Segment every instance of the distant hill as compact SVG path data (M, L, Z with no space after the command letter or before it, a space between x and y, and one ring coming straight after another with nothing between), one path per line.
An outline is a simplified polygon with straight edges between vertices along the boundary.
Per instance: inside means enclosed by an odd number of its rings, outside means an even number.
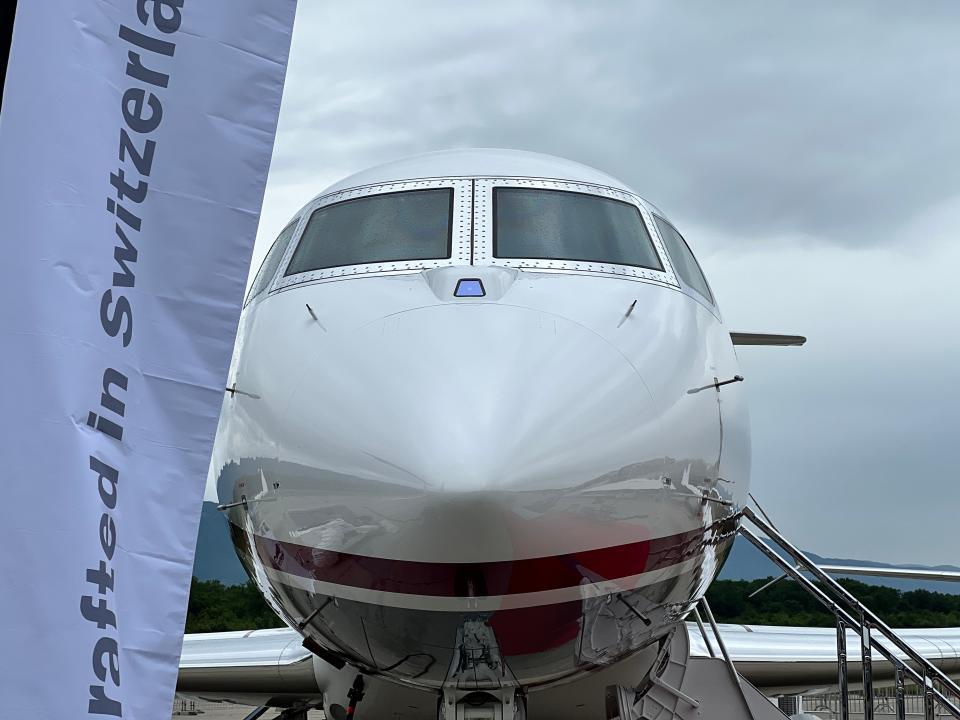
M226 585L246 583L247 577L232 547L226 519L213 502L204 502L202 512L193 574L200 580L217 580ZM779 569L751 544L739 537L719 577L728 580L754 580L779 575ZM920 581L896 579L857 577L863 583L890 587L905 591L919 589L960 595L960 583ZM806 554L817 563L844 565L859 565L875 567L892 567L888 564L851 559L825 558L812 553ZM907 565L912 568L960 571L960 567Z

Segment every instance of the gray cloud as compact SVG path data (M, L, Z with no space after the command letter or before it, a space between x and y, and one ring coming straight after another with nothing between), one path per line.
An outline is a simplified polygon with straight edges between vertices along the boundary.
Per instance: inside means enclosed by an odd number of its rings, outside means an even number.
M960 294L954 279L960 256L955 247L960 224L960 90L960 7L954 2L644 2L337 3L301 0L257 256L300 205L342 175L397 157L447 147L502 146L551 153L590 164L623 179L674 217L699 253L730 322L736 329L803 332L812 338L806 349L740 351L752 397L757 490L801 542L824 554L959 564L960 529L951 517L960 500L957 442L960 438L960 386L952 360L960 353Z
M695 222L717 224L744 243L793 232L845 244L883 244L912 215L947 199L960 190L960 134L954 131L960 100L953 78L960 76L960 9L954 4L803 3L561 3L549 2L469 4L432 3L301 4L274 167L278 181L326 177L405 154L450 146L515 146L572 157L617 174L660 205Z
M956 267L960 264L960 246L946 243L911 251L911 228L884 247L851 250L834 246L807 247L783 244L747 252L718 249L705 260L726 318L734 328L794 331L809 335L808 345L797 349L741 348L739 353L751 404L754 458L753 483L757 495L778 519L783 529L805 546L823 554L900 562L959 563L960 529L952 518L960 505L960 392L955 359L960 356L960 294L953 287ZM956 212L953 227L960 227L960 212Z

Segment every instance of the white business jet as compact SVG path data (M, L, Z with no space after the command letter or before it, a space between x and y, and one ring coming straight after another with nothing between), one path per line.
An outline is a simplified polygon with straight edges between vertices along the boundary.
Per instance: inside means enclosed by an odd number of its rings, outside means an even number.
M691 248L665 214L613 177L576 163L542 155L504 150L463 150L422 155L363 171L329 187L294 216L266 255L244 308L211 467L240 561L290 629L186 637L179 689L192 695L288 709L287 718L321 706L332 719L356 714L371 718L611 718L609 687L648 688L661 675L684 622L718 573L736 534L749 483L750 437L744 386L735 344L802 345L802 337L731 333ZM834 638L814 631L804 635L804 672L784 675L769 669L799 648L783 631L730 633L727 642L776 687L821 684ZM691 652L705 654L707 640L694 632Z

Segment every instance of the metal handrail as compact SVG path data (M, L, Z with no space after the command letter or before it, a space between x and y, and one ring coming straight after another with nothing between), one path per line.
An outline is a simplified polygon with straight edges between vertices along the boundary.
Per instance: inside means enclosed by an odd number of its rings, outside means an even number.
M792 577L805 589L833 613L837 622L838 681L842 698L847 696L847 659L845 630L849 628L863 639L864 625L836 603L816 585L799 572L799 568L788 568L787 574ZM960 710L942 693L928 682L926 674L919 673L905 663L881 643L873 646L879 654L890 662L898 673L905 673L918 685L925 688L927 694L938 699L955 717L960 718ZM784 563L783 559L749 529L741 526L740 532L775 563L779 564ZM897 641L889 640L900 648L906 647L905 653L911 660L919 656L921 666L929 663L893 634ZM871 669L868 662L866 669L865 686L872 685ZM841 720L848 720L849 714L842 707Z
M739 673L726 647L715 619L706 597L702 597L698 603L703 609L718 645L724 661L730 673L748 716L752 718L753 714L748 700L745 694ZM713 651L702 624L698 610L694 608L695 616L699 624L702 638L713 656Z
M795 568L752 531L741 523L740 533L834 614L837 624L838 664L838 679L842 696L841 720L848 720L846 657L846 628L851 629L860 636L865 699L873 699L872 668L872 653L874 649L891 663L895 669L898 704L898 718L902 707L903 675L907 676L924 690L927 717L933 719L934 700L960 720L960 707L937 688L934 681L940 682L952 695L960 697L960 687L935 665L918 653L897 635L892 629L833 578L822 570L793 545L766 520L760 517L748 507L743 507L742 516L772 540L796 562ZM872 633L874 629L888 643L900 650L907 658L918 666L920 672L901 660L881 642L875 642ZM833 599L812 581L802 574L801 570L807 571L834 593L843 606ZM865 701L865 719L872 720L872 703Z

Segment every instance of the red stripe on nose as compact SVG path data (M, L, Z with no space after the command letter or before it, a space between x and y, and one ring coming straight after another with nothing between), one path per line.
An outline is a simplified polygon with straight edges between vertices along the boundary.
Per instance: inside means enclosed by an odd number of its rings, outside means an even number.
M474 597L511 595L573 587L585 581L591 583L618 579L675 565L702 553L708 534L703 528L669 536L580 552L517 560L471 563L448 563L387 559L310 547L254 535L257 552L263 562L274 569L311 579L370 590L444 597Z

